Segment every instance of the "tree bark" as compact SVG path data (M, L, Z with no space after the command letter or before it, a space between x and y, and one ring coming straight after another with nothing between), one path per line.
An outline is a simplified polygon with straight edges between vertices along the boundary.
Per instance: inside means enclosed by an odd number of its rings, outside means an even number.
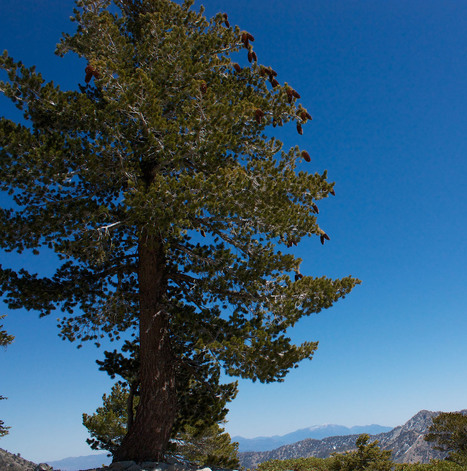
M137 388L137 386L136 382L131 382L130 385L128 397L127 402L127 430L130 430L132 428L134 421L134 402L135 392Z
M140 369L141 391L140 400L133 423L118 450L114 455L114 461L132 460L137 462L162 460L170 438L171 430L176 417L176 403L175 376L173 356L170 343L169 320L164 308L164 298L166 294L165 261L162 244L156 235L143 231L138 247L139 263L138 273L140 306L139 334L140 342Z

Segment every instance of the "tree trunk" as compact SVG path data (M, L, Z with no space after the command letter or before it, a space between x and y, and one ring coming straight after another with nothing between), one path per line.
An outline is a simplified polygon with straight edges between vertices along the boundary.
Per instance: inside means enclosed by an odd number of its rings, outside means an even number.
M169 441L172 427L176 417L176 397L174 364L170 341L168 316L163 307L163 301L166 294L165 261L161 243L155 235L143 231L138 247L139 263L138 273L140 304L140 368L141 394L134 421L118 450L114 455L114 461L158 461L162 460Z

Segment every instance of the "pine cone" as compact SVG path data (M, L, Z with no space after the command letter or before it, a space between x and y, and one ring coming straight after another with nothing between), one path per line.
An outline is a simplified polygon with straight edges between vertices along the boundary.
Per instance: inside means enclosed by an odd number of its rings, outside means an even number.
M279 82L274 78L273 77L270 81L271 84L274 88L278 86L279 84Z
M305 161L307 162L311 162L311 158L308 152L304 150L301 154Z
M244 45L245 48L248 48L249 44L248 33L244 31L241 35L241 40Z
M262 121L263 115L264 117L264 112L260 109L256 109L255 114L255 118L258 123L261 123Z
M325 233L322 233L320 236L321 245L322 244L324 245L325 240L330 240L329 236Z
M99 78L100 76L100 75L92 66L88 64L85 69L85 74L86 72L85 78L85 82L88 83L89 83L94 75L95 78Z

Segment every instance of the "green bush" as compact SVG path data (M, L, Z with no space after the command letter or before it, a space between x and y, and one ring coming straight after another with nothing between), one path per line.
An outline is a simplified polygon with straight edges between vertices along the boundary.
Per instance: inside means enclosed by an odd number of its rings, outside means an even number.
M258 471L330 471L330 465L334 458L323 458L309 457L307 458L302 458L283 460L273 460L261 463L257 466Z

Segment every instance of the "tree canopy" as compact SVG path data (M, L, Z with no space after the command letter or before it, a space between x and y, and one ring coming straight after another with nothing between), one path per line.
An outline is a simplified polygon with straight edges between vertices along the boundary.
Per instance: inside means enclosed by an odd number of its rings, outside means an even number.
M1 266L0 289L9 307L37 310L42 316L61 309L60 334L71 341L96 341L106 336L114 340L130 334L138 338L141 394L136 416L114 458L120 460L162 459L181 406L177 371L191 371L193 379L208 364L216 375L220 365L228 375L266 382L279 381L302 360L312 357L318 343L312 340L296 346L286 334L301 318L328 308L359 282L350 276L337 280L300 273L301 260L288 250L306 237L317 237L323 244L331 237L317 224L318 202L334 193L334 184L327 181L327 175L298 170L299 163L311 161L309 153L297 146L284 151L282 143L270 135L273 127L292 124L300 136L311 115L298 101L301 96L268 65L261 65L252 45L254 36L230 25L226 13L208 19L192 9L193 0L181 4L168 0L77 0L74 14L76 33L64 36L56 48L59 56L72 51L87 62L78 90L63 91L55 82L46 82L40 73L3 52L0 68L7 73L0 89L23 113L24 123L0 119L0 189L11 195L11 205L0 209L0 247L11 252L54 250L60 260L53 276ZM237 63L244 53L249 62L244 68Z

